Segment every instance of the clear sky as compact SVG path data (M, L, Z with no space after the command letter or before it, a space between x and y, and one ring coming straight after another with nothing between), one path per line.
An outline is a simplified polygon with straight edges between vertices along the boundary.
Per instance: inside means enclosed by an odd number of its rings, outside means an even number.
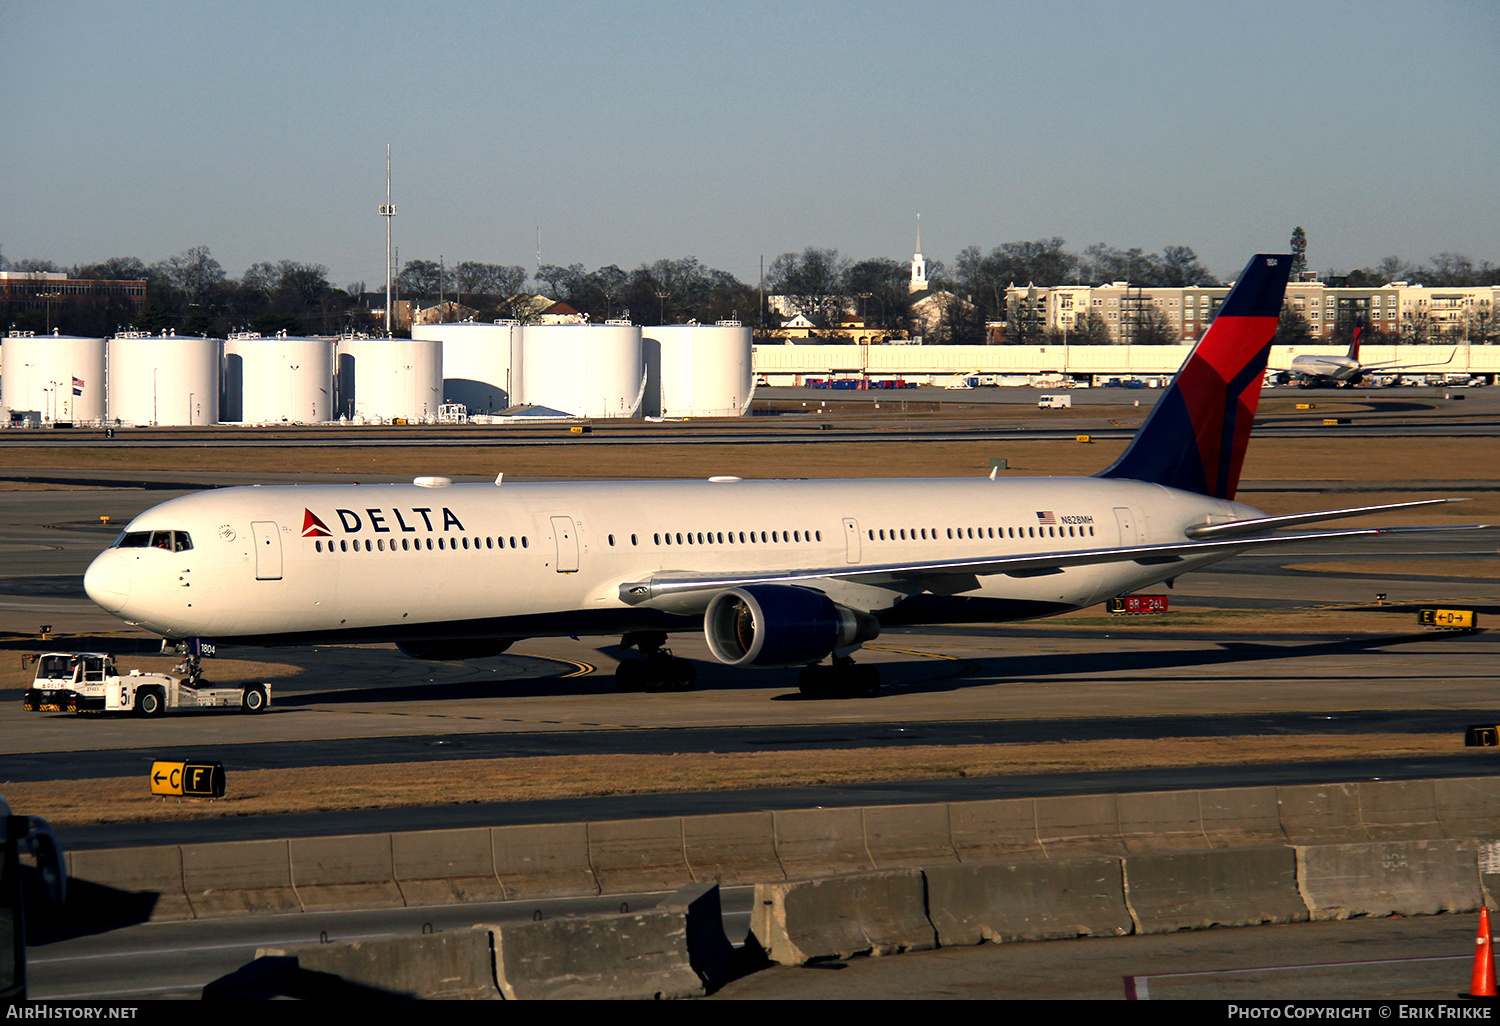
M1306 227L1312 268L1348 270L1394 254L1417 264L1444 250L1500 263L1500 4L1496 0L1095 2L602 2L378 2L0 0L0 249L8 259L47 258L64 265L126 255L153 262L201 243L236 277L257 260L325 263L335 284L383 280L385 143L392 143L400 257L534 265L538 224L544 262L596 266L690 256L754 282L761 260L816 244L852 257L909 258L919 211L925 255L951 263L962 247L1062 235L1069 248L1191 245L1214 274L1232 276L1251 252L1284 249L1294 225Z

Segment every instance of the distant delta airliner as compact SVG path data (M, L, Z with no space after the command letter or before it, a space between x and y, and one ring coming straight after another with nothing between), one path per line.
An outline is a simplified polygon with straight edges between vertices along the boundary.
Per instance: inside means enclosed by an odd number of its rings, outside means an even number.
M1280 528L1428 503L1405 503L1272 517L1233 501L1291 262L1288 256L1258 255L1249 262L1215 320L1122 456L1095 477L1011 479L747 480L454 484L443 478L418 478L413 484L225 488L180 497L142 513L89 568L84 581L89 597L112 614L168 638L265 645L389 641L419 659L461 659L495 655L528 636L616 635L646 657L622 661L616 677L622 689L690 687L694 666L664 649L669 632L703 630L714 658L734 666L802 666L801 687L810 694L868 692L879 686L874 667L854 665L851 654L887 624L990 622L1043 617L1165 581L1253 547L1378 533L1379 529L1274 534Z
M1329 354L1308 354L1297 356L1292 360L1289 369L1293 379L1305 388L1324 384L1334 386L1340 385L1357 386L1368 372L1376 371L1387 373L1450 365L1456 354L1456 346L1451 350L1447 361L1437 362L1402 364L1399 360L1380 363L1362 363L1359 358L1365 327L1364 319L1361 315L1355 322L1350 345L1345 355Z

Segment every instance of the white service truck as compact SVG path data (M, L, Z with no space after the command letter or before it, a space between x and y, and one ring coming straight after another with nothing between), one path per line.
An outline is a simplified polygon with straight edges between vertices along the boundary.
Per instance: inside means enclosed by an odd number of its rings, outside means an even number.
M1063 394L1045 394L1040 396L1037 404L1039 409L1057 409L1070 408L1072 404L1071 396Z
M260 682L219 687L206 686L204 682L194 684L170 675L133 670L123 676L118 673L112 657L102 653L53 653L38 656L35 679L23 697L23 708L28 711L93 712L132 712L145 717L159 716L171 709L214 708L238 708L247 713L262 713L270 704L270 684Z

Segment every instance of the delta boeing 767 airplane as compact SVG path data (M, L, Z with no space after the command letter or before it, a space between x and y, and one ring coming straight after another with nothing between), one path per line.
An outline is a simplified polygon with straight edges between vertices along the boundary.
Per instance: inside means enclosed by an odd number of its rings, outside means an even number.
M140 514L87 570L84 587L96 603L127 622L170 638L249 644L391 642L418 659L464 659L499 654L517 640L536 636L617 635L646 657L622 662L616 678L623 689L681 689L694 683L693 665L664 649L669 632L704 630L713 657L736 667L805 667L799 683L810 694L869 692L878 687L877 671L850 658L886 624L992 622L1034 618L1086 607L1260 546L1379 533L1380 529L1274 533L1316 522L1427 503L1407 503L1271 517L1233 501L1291 262L1290 256L1257 255L1246 267L1213 322L1120 459L1095 477L1009 479L748 480L458 484L434 476L408 484L225 488L179 497Z

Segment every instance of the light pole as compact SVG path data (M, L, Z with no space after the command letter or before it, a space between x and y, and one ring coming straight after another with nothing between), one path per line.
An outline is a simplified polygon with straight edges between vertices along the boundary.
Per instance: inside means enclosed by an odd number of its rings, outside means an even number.
M387 150L387 192L386 203L380 207L379 213L386 221L387 250L386 258L385 320L384 325L387 337L394 337L392 320L393 314L393 264L392 241L392 220L396 213L396 208L391 201L391 149L388 143Z
M46 317L45 320L47 333L51 333L50 314L53 299L60 298L63 294L62 290L54 286L53 291L38 293L38 297L45 300Z

